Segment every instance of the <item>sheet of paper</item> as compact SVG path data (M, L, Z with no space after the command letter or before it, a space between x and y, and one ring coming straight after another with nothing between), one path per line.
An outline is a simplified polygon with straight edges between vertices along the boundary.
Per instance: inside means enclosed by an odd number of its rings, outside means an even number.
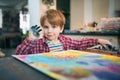
M68 80L101 80L120 80L120 57L108 55L98 54L86 52L73 50L66 50L68 51L58 52L54 52L38 54L24 55L13 55L13 57L27 64L41 72L42 72L51 77L55 79Z

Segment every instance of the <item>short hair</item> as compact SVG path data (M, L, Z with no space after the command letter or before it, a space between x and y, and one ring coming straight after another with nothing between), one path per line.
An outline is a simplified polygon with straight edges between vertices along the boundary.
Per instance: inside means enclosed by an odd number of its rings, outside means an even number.
M60 26L61 30L64 26L65 24L65 17L61 11L59 10L58 10L51 9L47 10L43 16L42 15L40 21L42 28L44 25L45 20L46 20L52 25Z

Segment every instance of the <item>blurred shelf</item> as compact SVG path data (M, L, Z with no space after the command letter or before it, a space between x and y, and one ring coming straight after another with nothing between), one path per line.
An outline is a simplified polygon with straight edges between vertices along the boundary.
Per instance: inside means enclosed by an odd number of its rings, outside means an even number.
M108 32L88 32L84 33L78 32L63 32L63 34L68 35L90 35L103 36L120 36L120 33L116 33Z

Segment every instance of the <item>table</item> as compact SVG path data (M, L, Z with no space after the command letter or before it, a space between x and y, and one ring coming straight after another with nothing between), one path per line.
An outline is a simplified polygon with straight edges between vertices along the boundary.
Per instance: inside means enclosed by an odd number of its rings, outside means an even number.
M83 51L90 52L91 52L99 54L111 55L120 57L120 51L113 51L115 52L105 50L93 49L89 49L89 48Z
M12 57L9 57L5 58L0 58L0 80L55 80L46 75L40 72L25 64Z
M2 34L1 38L2 36L4 46L2 47L7 48L11 48L16 47L16 45L20 44L22 40L22 36L21 33L16 32L14 33L2 33Z
M11 57L7 57L5 58L0 58L0 80L54 80L54 79L37 70L32 68L33 67L31 67L15 58Z

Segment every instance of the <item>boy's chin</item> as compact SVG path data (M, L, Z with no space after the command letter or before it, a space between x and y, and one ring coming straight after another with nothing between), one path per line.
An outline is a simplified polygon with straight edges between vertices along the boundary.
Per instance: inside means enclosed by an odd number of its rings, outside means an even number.
M56 41L58 39L50 38L46 38L51 41Z
M55 39L48 37L46 38L51 41Z

